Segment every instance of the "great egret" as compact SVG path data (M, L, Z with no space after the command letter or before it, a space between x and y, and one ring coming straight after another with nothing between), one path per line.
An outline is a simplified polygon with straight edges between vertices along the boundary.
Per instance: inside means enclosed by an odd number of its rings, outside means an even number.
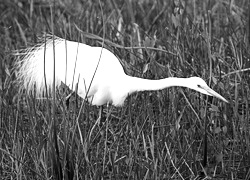
M125 74L124 70L117 57L113 53L106 49L101 47L92 47L81 43L70 41L56 37L54 40L55 50L55 86L59 86L63 81L72 91L78 82L78 95L83 98L87 97L89 104L100 106L109 103L115 106L122 106L127 96L138 91L143 91L160 90L168 87L177 86L190 88L204 94L216 97L226 102L228 101L208 86L205 81L198 77L180 78L171 77L158 80L152 80L129 76ZM45 90L45 79L44 74L46 74L46 83L49 90L52 90L53 80L54 63L53 42L51 37L47 42L36 46L25 51L24 57L20 60L16 62L17 74L17 79L28 92L33 91L35 86L37 95L42 95Z

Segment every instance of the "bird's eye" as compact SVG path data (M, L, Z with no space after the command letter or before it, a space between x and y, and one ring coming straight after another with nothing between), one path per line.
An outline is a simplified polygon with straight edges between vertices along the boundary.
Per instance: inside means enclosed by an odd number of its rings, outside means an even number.
M201 85L198 84L197 87L200 88L201 88Z

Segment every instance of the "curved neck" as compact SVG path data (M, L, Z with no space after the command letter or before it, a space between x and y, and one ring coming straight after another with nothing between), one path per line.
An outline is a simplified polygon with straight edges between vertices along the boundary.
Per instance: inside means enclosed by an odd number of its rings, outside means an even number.
M144 91L159 90L170 87L178 86L185 87L189 87L190 89L187 79L189 78L181 78L171 77L163 79L155 80L144 79L135 77L132 77L128 76L128 88L129 94L132 94L133 92L140 91Z

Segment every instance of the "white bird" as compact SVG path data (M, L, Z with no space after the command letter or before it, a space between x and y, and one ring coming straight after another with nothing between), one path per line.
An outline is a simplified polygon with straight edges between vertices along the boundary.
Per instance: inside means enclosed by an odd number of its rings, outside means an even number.
M113 53L106 49L101 47L92 47L81 43L70 41L56 37L54 40L55 50L55 86L58 87L63 81L73 92L78 82L78 95L83 98L87 97L89 104L100 106L109 103L115 106L122 106L127 96L135 92L142 91L160 90L166 88L176 86L186 87L207 95L216 97L226 102L229 102L219 94L210 88L208 86L205 81L198 77L180 78L171 77L158 80L152 80L129 76L125 74L124 70L117 57ZM32 91L37 93L40 96L44 94L45 90L45 82L44 71L46 75L46 83L49 90L51 90L53 85L54 58L53 51L53 42L51 38L46 41L47 42L26 50L23 58L16 62L17 74L17 81L22 84L22 88L26 89L28 93ZM37 91L33 91L35 87Z

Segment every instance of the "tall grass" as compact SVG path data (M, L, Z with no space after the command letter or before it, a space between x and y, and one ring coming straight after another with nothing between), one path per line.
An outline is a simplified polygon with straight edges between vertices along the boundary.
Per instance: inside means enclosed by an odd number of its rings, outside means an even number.
M193 0L183 1L160 0L152 1L147 0L135 1L80 1L58 0L54 5L47 1L26 1L16 0L1 2L0 7L1 11L0 44L1 71L0 132L0 174L3 179L194 179L211 177L215 179L248 179L250 175L249 97L249 2L244 0L234 1L197 1ZM55 92L55 118L51 114L52 101L49 97L39 101L36 97L19 91L19 87L15 80L15 70L12 63L20 57L13 55L14 50L22 49L36 44L45 32L52 33L52 28L56 36L97 46L103 45L118 56L127 74L150 79L157 79L170 76L184 77L199 76L206 80L212 88L228 99L230 103L226 104L218 100L201 95L191 90L179 88L171 88L156 92L143 92L130 96L123 107L108 106L104 108L104 121L97 126L98 108L86 103L76 95L67 102L65 97L71 92L63 86ZM207 132L207 153L204 152L204 136ZM208 159L204 165L204 153ZM51 12L53 7L55 11L52 16Z

